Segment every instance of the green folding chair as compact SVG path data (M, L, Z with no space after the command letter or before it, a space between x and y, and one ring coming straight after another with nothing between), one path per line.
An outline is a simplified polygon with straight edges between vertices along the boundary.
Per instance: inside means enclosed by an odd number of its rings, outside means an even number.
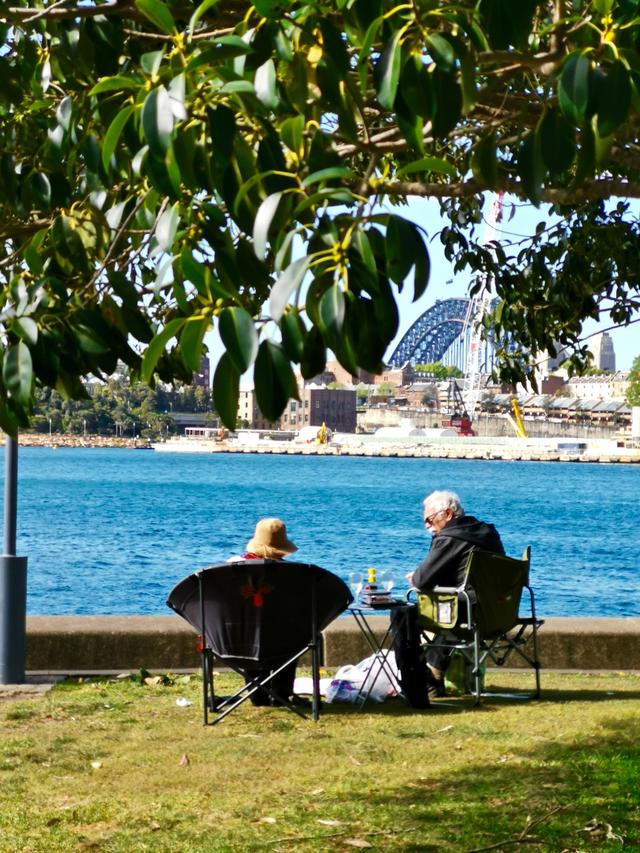
M520 560L475 549L469 555L463 584L456 588L438 587L417 596L418 624L428 645L452 648L460 652L471 671L470 691L474 697L476 706L481 701L484 669L488 660L502 667L514 652L534 670L536 690L533 695L537 698L540 694L540 668L538 644L538 629L545 622L536 616L534 591L529 584L530 550L528 545ZM521 602L528 612L526 616L520 615Z

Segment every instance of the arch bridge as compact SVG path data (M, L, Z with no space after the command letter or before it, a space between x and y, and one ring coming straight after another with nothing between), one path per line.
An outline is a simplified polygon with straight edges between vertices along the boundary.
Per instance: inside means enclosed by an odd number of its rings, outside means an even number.
M467 344L465 330L465 324L469 303L469 298L452 298L444 300L439 300L419 317L404 335L394 350L389 360L389 366L398 368L409 362L414 364L442 362L457 366L464 371L466 364L466 352Z

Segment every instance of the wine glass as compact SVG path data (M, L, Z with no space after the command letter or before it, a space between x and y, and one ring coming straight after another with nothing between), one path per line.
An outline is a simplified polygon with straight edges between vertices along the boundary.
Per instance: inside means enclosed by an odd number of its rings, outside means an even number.
M383 570L378 573L377 578L377 583L385 592L389 593L392 589L394 585L394 580L392 575L390 571L386 570Z
M362 589L363 585L362 578L362 573L353 571L349 573L348 579L348 583L350 587L355 598L357 599Z

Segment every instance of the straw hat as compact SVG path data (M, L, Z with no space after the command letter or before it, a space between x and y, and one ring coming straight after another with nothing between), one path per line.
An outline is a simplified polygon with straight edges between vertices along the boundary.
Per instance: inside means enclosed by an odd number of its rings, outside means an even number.
M258 521L253 538L247 543L247 551L266 558L278 558L296 551L297 547L287 536L285 523L277 518L266 518Z

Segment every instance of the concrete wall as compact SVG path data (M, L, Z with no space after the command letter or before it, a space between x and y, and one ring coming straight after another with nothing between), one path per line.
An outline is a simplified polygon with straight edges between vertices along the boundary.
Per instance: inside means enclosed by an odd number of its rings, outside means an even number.
M154 617L144 616L36 616L27 618L27 671L34 672L86 673L108 671L131 671L143 668L164 672L199 667L194 631L176 615ZM640 618L600 618L584 619L555 617L547 619L540 632L540 653L542 666L549 669L620 670L640 670ZM356 662L372 653L353 618L341 616L324 633L324 665L333 667ZM369 622L380 637L388 625L387 616L372 616ZM518 666L515 658L509 666Z

